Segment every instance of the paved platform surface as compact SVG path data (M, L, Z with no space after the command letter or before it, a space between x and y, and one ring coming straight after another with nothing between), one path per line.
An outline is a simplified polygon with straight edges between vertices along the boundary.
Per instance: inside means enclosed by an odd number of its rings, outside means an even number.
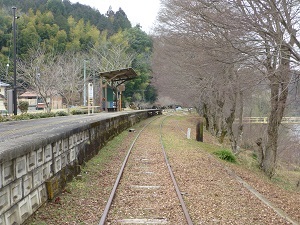
M83 124L87 124L118 116L123 114L127 114L136 111L132 111L128 112L101 113L86 115L77 115L58 117L46 118L29 120L15 121L6 122L0 123L0 151L5 149L9 146L15 145L19 142L21 143L25 140L33 140L36 138L46 137L55 133L59 133L73 129L77 127L79 123Z
M30 135L37 133L41 133L41 132L46 134L50 130L55 130L64 127L71 127L75 124L86 122L91 121L89 122L101 120L113 117L122 114L120 113L99 113L99 114L67 116L37 119L29 120L16 121L6 122L0 123L0 148L3 142L25 136Z

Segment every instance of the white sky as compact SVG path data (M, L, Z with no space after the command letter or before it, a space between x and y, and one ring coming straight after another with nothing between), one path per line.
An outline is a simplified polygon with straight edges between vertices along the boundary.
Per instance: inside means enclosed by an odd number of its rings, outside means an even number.
M101 14L105 14L110 6L112 6L112 9L115 13L120 7L125 12L133 27L134 26L139 23L142 27L142 28L146 33L150 33L152 27L156 19L160 6L160 0L70 0L70 2L74 3L78 2L84 5L88 5L99 10Z

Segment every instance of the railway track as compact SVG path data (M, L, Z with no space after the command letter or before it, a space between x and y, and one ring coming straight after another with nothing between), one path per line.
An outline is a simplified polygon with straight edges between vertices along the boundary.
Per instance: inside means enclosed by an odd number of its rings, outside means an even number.
M186 224L190 225L193 224L174 176L165 151L162 139L162 128L165 117L158 117L151 121L140 130L130 147L121 168L101 218L99 225L110 224ZM152 135L148 135L151 131Z

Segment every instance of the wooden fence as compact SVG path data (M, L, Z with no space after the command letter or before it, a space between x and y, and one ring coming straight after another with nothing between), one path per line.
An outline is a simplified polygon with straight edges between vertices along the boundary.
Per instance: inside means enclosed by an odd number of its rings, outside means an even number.
M243 123L254 123L267 124L268 122L268 117L244 117L243 119ZM286 124L300 124L300 117L283 117L281 123ZM237 119L236 120L237 122Z

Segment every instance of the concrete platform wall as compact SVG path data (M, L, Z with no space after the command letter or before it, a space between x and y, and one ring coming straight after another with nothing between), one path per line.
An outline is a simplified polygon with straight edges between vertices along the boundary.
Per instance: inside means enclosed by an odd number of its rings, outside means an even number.
M78 127L72 129L67 132L50 137L45 137L45 140L36 143L33 139L29 149L35 149L31 151L24 149L12 150L13 154L7 154L5 161L0 164L0 225L12 225L21 224L46 201L54 198L61 191L68 181L80 172L80 166L97 154L100 149L105 143L116 135L140 121L154 114L146 111L141 111L130 114L126 114L92 123L88 124L78 124Z

